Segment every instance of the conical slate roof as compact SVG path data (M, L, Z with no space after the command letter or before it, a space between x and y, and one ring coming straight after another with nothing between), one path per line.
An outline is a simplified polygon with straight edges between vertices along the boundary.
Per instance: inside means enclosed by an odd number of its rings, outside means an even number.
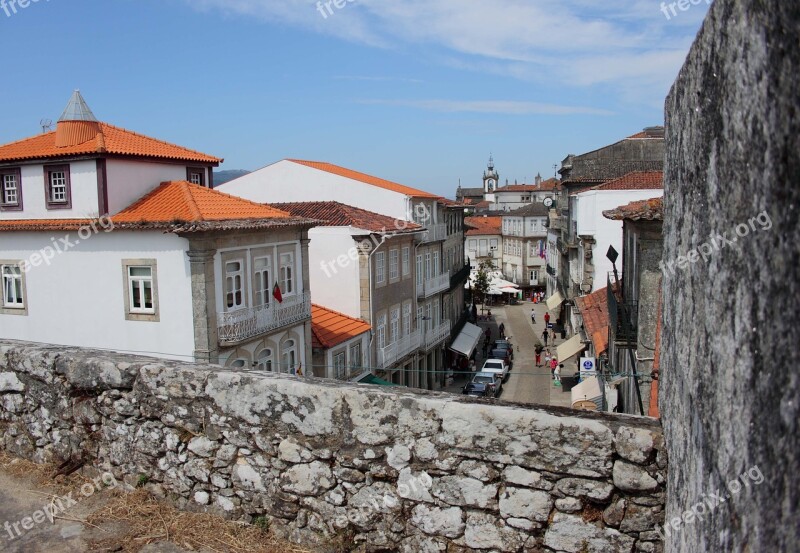
M97 122L97 120L81 94L79 90L75 90L59 120L59 122L66 121L86 121Z

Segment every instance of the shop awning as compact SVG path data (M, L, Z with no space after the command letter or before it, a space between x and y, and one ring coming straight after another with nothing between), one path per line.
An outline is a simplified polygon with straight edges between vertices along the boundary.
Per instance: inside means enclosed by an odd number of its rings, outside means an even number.
M554 310L560 306L564 301L563 296L558 292L557 292L545 301L549 310Z
M602 396L599 383L597 377L590 377L571 389L571 399L573 408L586 408L586 402L592 402L599 406L602 401Z
M470 323L466 323L464 327L450 347L450 349L467 357L470 357L475 349L483 333L482 328Z
M563 363L570 358L583 351L586 347L583 342L580 334L577 334L557 347L557 359L559 363Z
M396 386L396 384L386 381L370 373L365 375L357 380L359 384L365 384L385 386Z

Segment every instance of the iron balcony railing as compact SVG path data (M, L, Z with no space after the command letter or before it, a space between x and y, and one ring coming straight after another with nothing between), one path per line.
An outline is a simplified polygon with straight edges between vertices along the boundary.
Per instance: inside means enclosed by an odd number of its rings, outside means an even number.
M236 343L282 327L298 323L311 318L311 299L309 293L286 296L281 304L273 299L268 305L252 308L245 308L230 312L217 313L219 341L224 344Z
M420 348L422 343L422 332L417 330L384 347L378 349L378 363L381 368L388 369L399 360Z
M449 320L440 323L438 326L426 331L425 336L425 349L430 349L447 339L450 335L451 324Z
M449 274L445 273L434 277L433 277L422 282L418 282L416 286L418 298L426 298L447 290L450 288L450 278Z

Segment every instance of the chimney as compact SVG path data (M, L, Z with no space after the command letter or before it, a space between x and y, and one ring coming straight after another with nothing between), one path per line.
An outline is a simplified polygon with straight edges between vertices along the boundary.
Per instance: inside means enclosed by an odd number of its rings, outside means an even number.
M86 103L79 90L75 90L67 106L58 121L56 132L56 147L62 148L79 145L89 141L95 139L100 131L99 123Z

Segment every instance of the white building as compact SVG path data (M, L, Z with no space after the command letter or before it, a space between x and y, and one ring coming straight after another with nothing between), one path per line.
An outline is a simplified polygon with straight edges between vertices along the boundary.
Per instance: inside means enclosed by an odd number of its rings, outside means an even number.
M430 389L442 387L444 379L443 367L448 365L447 347L465 320L463 285L470 273L464 260L463 207L426 192L327 163L293 160L284 160L222 185L219 190L260 203L287 202L280 204L293 213L317 217L329 222L311 234L312 291L317 304L369 322L374 336L370 352L375 375L399 384ZM370 251L359 253L355 248L363 239L374 243Z
M0 265L1 276L0 333L6 338L129 352L181 360L214 362L241 369L256 368L293 373L310 362L310 298L308 292L307 235L312 223L279 210L212 191L212 169L223 160L97 121L78 92L74 93L55 131L0 146Z
M501 231L502 220L499 216L480 215L465 219L465 224L470 227L466 234L466 250L470 265L473 269L477 269L483 261L490 261L494 267L501 268L503 261L502 235Z
M547 197L555 199L559 189L560 183L558 179L542 180L541 176L537 176L534 184L519 184L507 185L496 190L494 195L495 201L489 207L489 211L507 212L521 208L533 203L537 203L541 204Z
M547 222L549 210L542 203L536 203L502 214L503 255L502 270L505 278L510 281L521 286L523 290L544 287L546 283L545 275L547 240Z
M575 215L575 225L574 232L578 243L576 262L570 264L570 277L572 282L580 285L583 294L605 287L607 283L607 276L614 268L606 255L610 245L618 252L622 252L622 242L623 236L622 221L606 219L603 215L603 211L610 210L629 202L663 196L663 174L660 170L649 172L632 172L622 177L570 196L570 209Z

